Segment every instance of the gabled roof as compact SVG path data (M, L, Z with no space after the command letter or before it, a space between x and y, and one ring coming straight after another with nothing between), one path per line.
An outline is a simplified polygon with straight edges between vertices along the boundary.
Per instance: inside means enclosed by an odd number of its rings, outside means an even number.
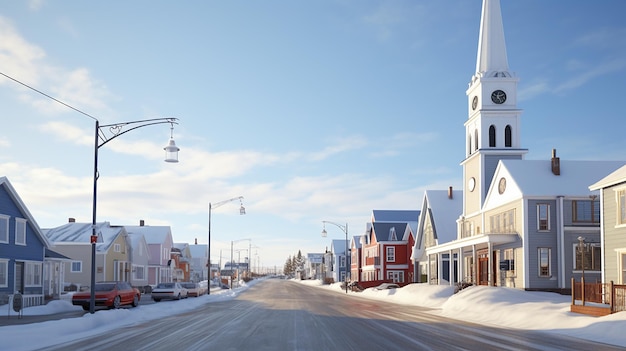
M408 223L404 222L373 222L373 232L378 242L391 241L391 234L394 230L396 237L396 241L408 240L408 238L403 238L408 228Z
M522 193L526 196L566 196L587 195L589 191L588 188L590 184L600 179L621 166L624 165L624 161L582 161L560 160L560 175L554 175L551 170L551 160L500 160L501 166L505 168L514 180Z
M589 187L590 190L597 190L619 184L626 183L626 165L624 165L608 175L590 186Z
M420 213L420 210L372 210L372 222L405 222L409 224L414 234L417 230L417 225Z
M361 242L363 236L364 238L364 235L356 235L352 237L352 241L354 242L354 245L356 249L360 249L362 247L362 243ZM352 245L351 243L350 245Z
M49 241L56 243L82 243L89 244L92 233L92 223L81 223L71 222L55 228L42 229ZM96 223L96 233L99 237L98 241L96 244L96 250L102 252L107 251L115 240L120 234L125 233L124 227L120 226L111 226L109 222L103 222L99 223Z
M346 244L345 239L333 239L331 243L331 252L332 252L336 254L345 254L346 250L346 248L345 250Z
M17 192L13 187L8 178L3 176L4 177L0 177L0 186L2 186L15 204L22 215L23 218L27 220L29 225L40 240L41 240L45 247L50 247L51 245L47 238L24 203L21 199Z
M207 257L207 245L205 244L197 244L193 245L189 245L189 249L191 253L191 256L195 258L202 258Z
M460 190L453 190L451 199L447 190L427 190L424 195L427 208L422 210L428 209L432 218L437 241L439 244L451 241L457 239L457 225L456 221L462 213L463 199L463 192Z
M148 244L161 244L165 242L169 235L171 239L171 226L149 226L145 225L143 226L125 226L128 233L139 233L143 234Z

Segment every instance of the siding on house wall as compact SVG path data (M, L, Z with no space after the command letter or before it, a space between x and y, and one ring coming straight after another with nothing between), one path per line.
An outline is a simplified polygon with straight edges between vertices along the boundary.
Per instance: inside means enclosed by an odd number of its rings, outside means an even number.
M557 214L556 213L556 200L542 200L528 200L528 210L526 227L528 236L528 241L526 244L528 251L528 260L527 260L529 288L534 289L558 289L559 275L558 267L559 262L558 258L557 233L558 229L556 223ZM550 206L550 231L539 231L537 224L537 204L548 203ZM551 275L548 277L543 277L539 275L539 263L538 248L548 248L551 250L550 261L550 269Z
M602 212L604 227L604 246L603 251L605 262L603 269L605 270L605 282L612 281L617 284L625 284L626 282L622 280L622 275L620 271L620 257L622 253L626 253L626 227L622 226L620 227L616 226L617 222L617 203L615 190L619 188L624 189L624 184L603 189L603 203L604 207Z

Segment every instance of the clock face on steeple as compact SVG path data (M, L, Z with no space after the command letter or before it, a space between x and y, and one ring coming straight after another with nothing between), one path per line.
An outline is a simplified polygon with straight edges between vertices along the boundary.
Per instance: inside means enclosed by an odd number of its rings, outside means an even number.
M474 96L472 102L472 110L476 110L478 103L478 97L476 96Z
M496 91L492 92L491 97L492 101L496 104L503 104L506 100L506 94L504 91L500 90L494 90Z

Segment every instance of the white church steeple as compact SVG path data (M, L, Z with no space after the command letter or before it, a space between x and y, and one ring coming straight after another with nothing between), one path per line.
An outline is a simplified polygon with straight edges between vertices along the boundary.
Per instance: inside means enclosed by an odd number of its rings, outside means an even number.
M480 29L477 58L476 67L476 74L488 77L506 76L511 77L509 70L502 19L499 0L493 1L484 1L483 5Z
M465 123L466 135L466 158L462 163L465 183L464 194L464 216L469 216L480 211L493 177L498 161L502 159L522 159L527 150L521 148L520 122L522 110L517 108L517 89L518 79L513 72L509 70L500 4L500 0L483 0L477 53L476 70L471 79L466 93L468 98L468 118Z

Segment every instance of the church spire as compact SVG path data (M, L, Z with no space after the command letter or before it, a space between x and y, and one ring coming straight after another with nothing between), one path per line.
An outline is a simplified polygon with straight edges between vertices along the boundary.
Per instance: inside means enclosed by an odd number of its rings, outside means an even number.
M483 0L482 16L481 17L479 43L478 48L476 68L476 75L486 77L512 77L509 71L500 4L500 0Z

